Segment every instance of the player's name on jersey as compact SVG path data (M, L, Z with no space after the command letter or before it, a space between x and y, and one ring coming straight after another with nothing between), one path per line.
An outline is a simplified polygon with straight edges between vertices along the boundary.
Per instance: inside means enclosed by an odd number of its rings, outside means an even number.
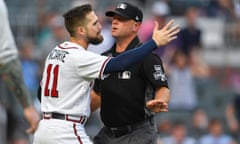
M64 63L64 58L65 58L68 53L69 55L69 52L62 50L57 50L55 49L51 51L48 57L48 59L51 59L58 60Z

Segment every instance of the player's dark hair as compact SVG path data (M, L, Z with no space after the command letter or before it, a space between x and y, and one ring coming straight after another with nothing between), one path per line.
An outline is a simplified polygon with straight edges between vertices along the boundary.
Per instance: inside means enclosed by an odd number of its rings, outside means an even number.
M70 35L70 36L74 36L75 35L75 31L78 26L85 26L87 22L86 20L86 16L89 12L93 11L92 6L89 4L85 4L74 8L70 10L64 14L63 15L65 23L65 26Z

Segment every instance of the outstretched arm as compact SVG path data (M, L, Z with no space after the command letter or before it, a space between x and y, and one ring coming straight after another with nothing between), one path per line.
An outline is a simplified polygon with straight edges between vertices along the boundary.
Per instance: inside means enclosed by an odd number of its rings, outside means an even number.
M144 44L137 48L133 49L121 54L118 56L110 59L106 66L105 71L104 69L104 74L121 71L125 70L127 68L132 66L137 63L137 62L142 60L149 54L158 47L163 46L167 44L178 37L176 35L179 31L179 27L180 26L176 25L172 27L174 21L172 20L166 24L161 30L158 30L158 24L159 23L155 22L154 32L153 30L152 40Z

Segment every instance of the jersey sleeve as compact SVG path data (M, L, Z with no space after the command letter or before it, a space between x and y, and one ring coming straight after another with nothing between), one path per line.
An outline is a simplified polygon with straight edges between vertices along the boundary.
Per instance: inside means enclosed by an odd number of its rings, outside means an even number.
M72 61L77 63L75 64L78 75L84 78L91 79L100 78L98 79L103 79L104 77L103 72L105 68L106 65L110 59L110 57L103 56L90 52L86 51L82 53L79 55L75 56L74 61Z
M148 58L144 61L144 72L147 79L153 87L154 88L164 87L168 87L167 76L166 76L164 68L162 62L160 58L154 54L149 55L151 56L146 57Z

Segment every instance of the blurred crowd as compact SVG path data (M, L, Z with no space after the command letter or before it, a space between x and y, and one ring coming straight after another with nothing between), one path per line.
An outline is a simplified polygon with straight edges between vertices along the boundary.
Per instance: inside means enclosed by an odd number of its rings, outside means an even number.
M230 57L233 63L225 57L232 51L236 53L240 45L240 0L147 0L134 0L130 2L137 4L144 12L144 18L139 35L142 42L145 42L151 38L154 19L158 22L160 27L166 24L169 19L174 18L181 26L181 31L178 36L178 39L164 47L154 52L162 58L168 76L168 80L171 93L171 97L169 105L169 112L165 113L160 113L156 115L156 122L159 135L158 144L197 144L209 144L214 141L214 144L236 144L240 142L240 73L238 59ZM34 100L36 108L40 111L39 101L37 99L37 90L41 77L43 64L45 58L51 49L57 44L67 40L69 36L65 29L63 19L60 15L71 7L79 5L86 2L93 4L96 10L102 25L102 33L104 37L104 42L97 46L90 46L89 50L100 54L110 48L114 42L114 40L111 35L111 22L104 16L104 12L120 1L103 0L99 1L95 0L70 0L66 1L54 0L7 0L6 3L8 7L11 26L19 49L23 72L25 82ZM93 113L87 124L87 129L90 136L94 136L102 125L97 111ZM18 114L21 109L13 100L2 98L1 102L5 103L7 108L16 106L13 111ZM10 95L3 84L0 80L0 87L1 95ZM205 56L208 52L213 55ZM9 117L9 123L13 122ZM222 52L220 56L216 54Z

